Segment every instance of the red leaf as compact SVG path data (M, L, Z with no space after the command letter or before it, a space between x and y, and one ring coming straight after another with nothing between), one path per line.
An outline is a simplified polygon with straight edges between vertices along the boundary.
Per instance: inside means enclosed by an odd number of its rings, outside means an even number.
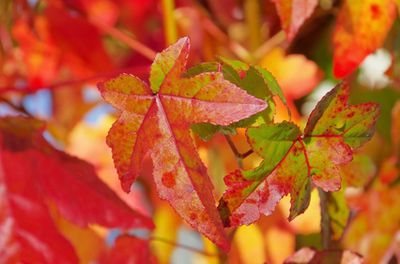
M14 153L1 150L0 171L0 227L2 235L0 240L5 239L3 231L8 234L8 243L4 244L0 243L0 263L7 263L11 260L15 260L22 263L78 263L78 259L72 246L59 232L52 219L46 204L43 200L38 189L35 184L35 171L31 168L36 166L34 159L29 159L24 152L20 152ZM23 163L31 165L25 167Z
M387 35L396 16L396 8L394 0L374 0L352 1L348 0L344 2L337 19L337 22L333 38L334 50L334 75L339 78L346 76L354 71L367 55L373 52L382 45Z
M272 0L275 4L279 15L281 20L282 27L285 31L287 35L289 41L293 40L296 34L307 18L311 16L318 3L318 0Z
M216 209L212 191L213 187L206 172L206 168L200 159L193 142L189 129L191 124L205 122L222 125L228 125L261 111L266 107L265 102L249 95L243 90L223 79L222 73L214 72L200 74L191 78L182 78L181 74L185 71L189 48L189 42L188 38L182 38L175 44L156 56L155 60L152 65L150 79L151 89L142 81L131 75L122 75L115 79L99 84L99 88L105 100L121 110L119 118L111 129L107 138L108 145L112 148L114 161L124 190L128 192L133 182L140 173L143 160L148 156L152 160L154 169L153 174L160 197L169 201L181 216L189 223L221 247L227 250L229 246L220 218Z
M46 9L46 17L48 21L49 32L52 40L62 52L66 61L68 61L75 66L75 71L86 70L90 70L94 72L110 70L112 63L103 46L101 36L96 27L91 24L85 19L81 17L72 15L64 10L53 5L49 5ZM80 67L84 67L81 70Z
M140 264L144 263L153 264L157 263L156 259L152 254L149 246L149 242L132 236L126 235L122 235L117 238L113 247L105 254L101 258L99 264L118 263Z
M60 258L69 263L76 257L71 246L58 232L50 216L48 206L49 202L54 203L62 215L74 223L83 226L94 223L109 227L131 228L138 227L153 228L151 220L132 210L117 197L96 175L94 169L90 164L66 154L51 147L42 136L42 123L33 119L17 117L0 118L0 138L1 142L0 171L0 184L4 185L5 191L4 195L8 201L8 207L6 216L16 223L12 232L17 244L21 247L23 258L28 251L33 256L41 256L43 260L38 262L50 263L59 262L54 260Z

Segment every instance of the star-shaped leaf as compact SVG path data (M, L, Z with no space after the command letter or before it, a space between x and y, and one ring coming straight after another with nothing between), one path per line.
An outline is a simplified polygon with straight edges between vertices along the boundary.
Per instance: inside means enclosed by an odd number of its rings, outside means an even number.
M251 223L257 220L261 213L268 215L272 213L276 205L282 197L290 193L291 197L290 221L308 207L310 197L311 183L321 188L325 191L336 191L340 189L342 176L341 165L352 161L353 149L357 148L371 138L378 113L378 105L371 103L356 105L348 105L349 89L348 84L339 84L320 101L310 116L303 135L295 124L286 122L247 129L248 140L254 150L264 159L260 166L250 171L235 171L224 178L228 188L220 202L219 209L225 225L234 226Z
M142 81L131 75L124 74L114 79L99 84L99 88L105 100L120 110L121 114L112 127L107 138L108 145L112 148L113 158L124 190L129 192L132 184L141 171L142 163L147 156L151 159L153 166L153 174L157 189L161 198L166 199L187 222L221 247L227 250L229 246L215 203L212 184L206 172L206 168L200 159L190 133L190 125L197 123L209 123L219 125L228 125L250 116L265 109L267 104L262 100L253 97L233 84L225 80L221 72L206 72L189 78L183 77L189 52L189 42L188 38L182 38L176 43L157 55L151 68L150 81L150 88Z

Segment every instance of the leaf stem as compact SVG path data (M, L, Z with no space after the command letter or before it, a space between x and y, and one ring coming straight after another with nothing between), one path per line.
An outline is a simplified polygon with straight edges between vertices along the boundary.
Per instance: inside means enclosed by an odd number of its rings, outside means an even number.
M25 93L35 92L38 90L47 89L51 89L51 90L71 85L71 86L91 81L99 80L103 78L107 78L112 77L121 73L133 73L138 76L146 76L148 71L148 66L139 66L133 67L128 68L120 69L113 71L105 72L96 74L78 79L74 79L70 80L56 82L52 84L48 84L41 86L43 87L38 87L34 89L28 86L20 87L19 88L15 87L0 87L0 95L8 92L13 92L27 94Z
M103 32L108 34L116 39L117 39L142 55L152 61L153 61L156 55L156 52L147 46L118 29L116 28L100 22L96 20L91 19L90 22L96 27Z
M231 40L227 35L208 18L205 18L203 22L204 29L212 36L219 41L226 43L228 48L233 52L236 57L243 61L248 63L252 62L254 58L250 52L240 44L236 42Z
M164 238L153 236L152 236L147 239L150 241L156 241L161 242L175 246L180 248L183 249L201 254L208 257L218 257L221 255L218 253L212 253L203 251L197 248L181 244L174 241L169 240Z
M0 97L0 103L3 103L7 105L13 109L19 112L24 114L29 117L33 117L32 116L22 105L17 105L4 98Z
M320 199L321 219L321 240L323 248L323 249L327 249L330 248L332 240L331 241L331 237L330 218L328 212L328 194L320 188L318 188L318 191Z
M174 13L175 5L174 0L162 0L162 9L164 25L165 40L167 45L171 45L177 41L177 30L175 18Z
M260 9L259 0L246 0L244 3L244 9L245 17L247 28L247 32L249 35L250 45L250 49L253 51L259 47L261 41L260 30Z
M237 160L239 167L241 168L243 167L242 160L244 159L253 153L254 151L251 149L243 153L240 153L236 147L234 143L229 135L224 135L225 138L232 151L234 155Z
M285 34L282 30L280 31L274 35L260 46L254 51L253 55L257 61L261 60L270 50L279 45L286 39L286 35Z

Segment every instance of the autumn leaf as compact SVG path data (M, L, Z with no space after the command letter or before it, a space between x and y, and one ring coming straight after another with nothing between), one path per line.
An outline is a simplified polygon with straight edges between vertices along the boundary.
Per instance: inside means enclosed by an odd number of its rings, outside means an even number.
M228 126L215 125L209 124L196 124L191 127L193 131L206 141L210 139L215 133L219 132L232 135L236 133L236 128L252 126L255 123L270 123L274 119L276 104L275 99L279 98L286 107L287 103L282 91L275 78L270 72L258 66L253 66L237 60L233 60L222 57L219 57L222 64L215 62L209 62L196 65L191 68L186 72L185 76L194 76L199 73L219 71L223 73L224 78L244 90L251 95L255 97L263 100L268 104L268 108L246 119L233 123Z
M349 250L329 249L327 250L317 251L313 249L305 247L298 250L291 256L285 260L284 264L306 264L329 263L341 263L345 264L349 263L356 264L360 264L364 263L363 257L356 253Z
M368 55L373 52L383 44L396 16L396 6L394 0L360 0L354 1L346 0L341 8L337 19L336 26L333 37L334 53L333 61L334 67L334 74L337 78L341 78L353 72L363 60Z
M318 3L318 0L273 0L277 9L281 21L282 27L285 31L287 35L289 41L293 40L298 31L305 21L307 19L311 16Z
M371 189L366 192L360 194L349 201L351 209L356 213L346 230L343 240L343 245L347 248L359 251L365 258L368 263L387 263L394 252L389 252L393 249L391 245L395 245L394 249L398 248L398 244L396 236L399 230L400 216L400 207L398 201L400 193L400 185L386 186L378 181Z
M64 60L70 64L75 72L84 75L80 72L89 73L100 71L105 71L110 70L112 63L103 45L99 30L85 19L81 17L72 14L63 9L51 4L46 9L45 13L48 24L48 31L52 44L57 46L64 57Z
M50 213L53 208L57 208L61 215L73 223L85 228L90 224L97 224L108 227L128 229L137 227L152 228L153 224L150 219L132 210L113 193L103 182L99 180L92 166L85 162L53 148L42 136L43 128L43 123L35 119L19 117L2 117L0 121L0 176L1 193L4 198L0 212L1 229L10 234L10 239L15 245L15 253L20 261L25 262L36 260L40 263L77 263L75 252L71 245L60 233L57 229Z
M108 145L112 148L114 162L124 190L129 193L132 184L141 171L141 165L147 155L153 162L153 175L160 197L168 201L187 222L221 247L227 250L229 246L215 203L212 191L213 187L207 175L205 167L199 157L190 134L190 125L196 123L209 123L219 125L228 125L266 109L265 102L249 95L244 91L224 79L222 73L216 72L203 73L190 78L183 77L189 52L189 42L188 38L182 38L176 43L157 55L151 67L150 80L150 88L142 81L131 75L124 74L114 79L99 84L99 88L105 100L120 110L121 114L110 130L107 140Z
M224 180L228 187L219 204L219 209L225 225L232 226L251 223L257 220L261 214L270 215L282 197L290 193L291 197L290 221L307 208L310 199L311 183L325 191L336 191L340 189L342 176L341 165L351 162L354 149L359 147L371 138L378 113L378 104L368 103L357 105L348 105L349 86L345 83L338 85L320 101L310 116L303 134L295 124L286 122L247 129L248 140L254 151L264 159L257 169L246 171L236 171L226 176Z
M144 263L153 264L157 263L156 258L152 255L151 250L149 245L149 241L138 238L133 236L127 235L121 235L115 240L113 247L103 254L99 260L99 264L118 263L130 263L135 264Z

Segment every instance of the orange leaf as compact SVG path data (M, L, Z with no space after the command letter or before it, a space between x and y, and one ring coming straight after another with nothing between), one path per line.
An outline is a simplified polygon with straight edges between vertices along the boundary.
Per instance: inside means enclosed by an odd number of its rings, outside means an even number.
M393 0L347 0L342 7L338 16L336 27L333 38L334 52L334 75L339 78L346 76L354 71L367 55L373 52L382 45L390 28L396 16L396 7Z
M257 113L265 109L267 105L264 101L251 96L238 87L224 79L221 72L213 72L203 73L190 78L183 78L189 52L189 38L182 38L176 43L157 55L151 67L150 82L150 87L139 79L131 75L124 74L114 79L98 84L103 98L121 111L119 118L111 128L107 138L108 145L112 148L114 161L124 190L129 192L132 184L142 170L143 162L147 156L151 158L153 165L153 174L160 197L168 201L186 221L223 249L228 250L229 244L223 229L222 223L215 205L213 193L213 186L207 174L206 169L197 152L190 134L190 125L196 123L202 123L206 122L219 125L228 125Z

